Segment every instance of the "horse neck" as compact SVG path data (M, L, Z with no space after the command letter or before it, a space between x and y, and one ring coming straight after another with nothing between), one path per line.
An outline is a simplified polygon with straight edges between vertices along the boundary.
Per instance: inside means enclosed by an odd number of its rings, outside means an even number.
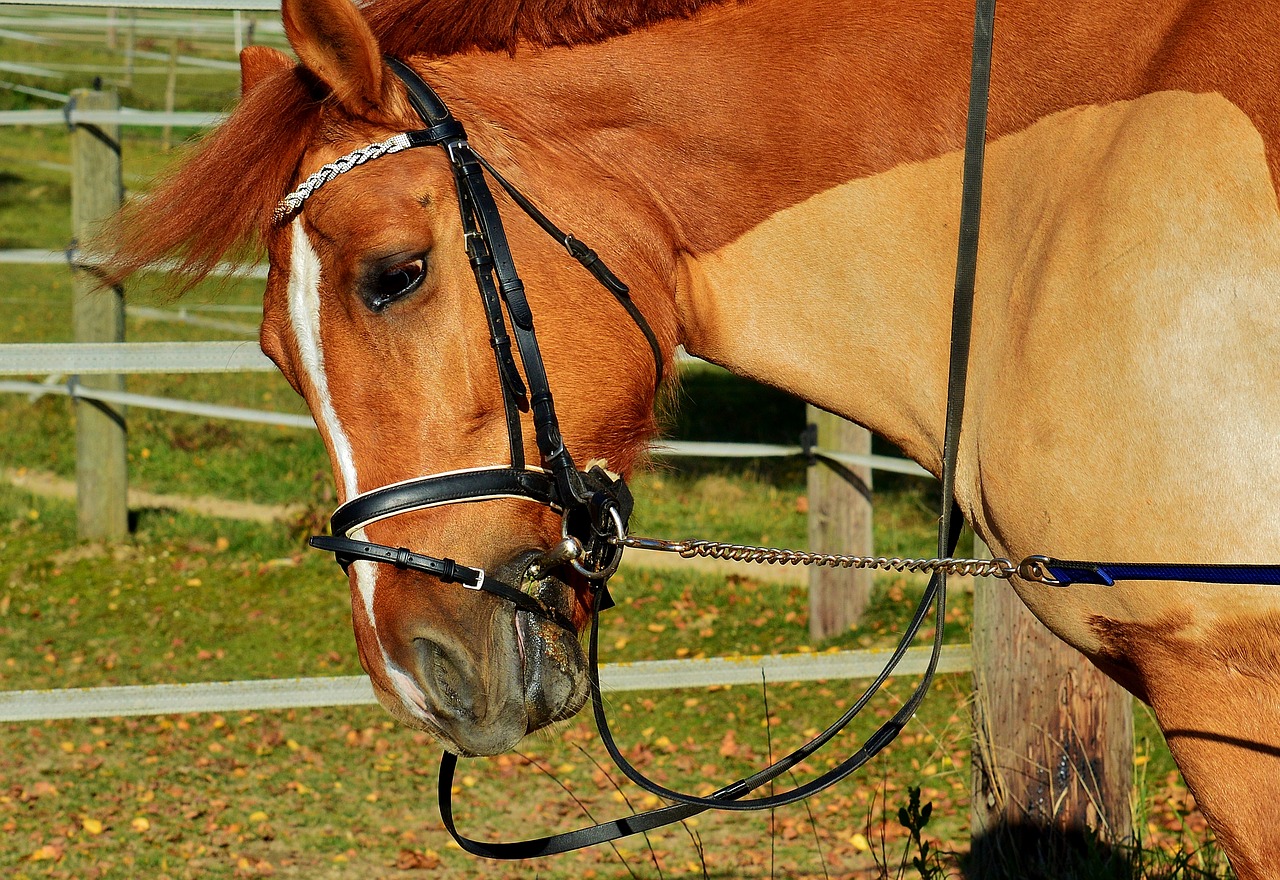
M655 224L669 254L681 340L689 351L873 428L929 468L939 466L963 138L972 32L970 0L936 0L912 5L907 18L895 0L849 3L836 0L753 0L594 45L519 53L514 58L473 55L449 62L439 72L502 131L518 165L564 169L605 182L612 198L625 191L633 209L618 222ZM1064 108L1125 98L1134 92L1174 10L1115 11L1104 3L1062 26L1070 35L1054 43L1032 10L1012 10L998 21L997 70L990 135L997 137ZM1042 74L1050 61L1075 73L1071 82L1049 82ZM1128 50L1123 59L1101 49L1122 34ZM1030 47L1024 52L1000 55L999 45Z

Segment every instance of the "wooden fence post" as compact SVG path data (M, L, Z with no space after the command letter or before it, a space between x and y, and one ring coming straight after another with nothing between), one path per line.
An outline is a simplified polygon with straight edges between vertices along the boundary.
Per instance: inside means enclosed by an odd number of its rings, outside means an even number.
M1019 876L1019 859L1068 861L1090 828L1103 841L1119 842L1130 838L1133 753L1132 697L1074 650L1051 634L1027 609L1006 580L975 578L973 623L974 729L971 817L975 877ZM975 556L991 556L981 541L975 538Z
M870 494L872 480L870 468L849 466L849 470L863 482L861 487L852 485L829 466L820 462L809 469L807 483L809 548L811 552L872 555L872 506ZM872 571L811 566L809 570L809 627L811 639L817 641L839 634L858 623L870 599L873 581ZM871 434L866 429L812 406L807 406L808 421L817 428L816 446L823 449L868 454L871 448Z
M77 527L81 539L116 540L127 535L127 456L124 414L122 408L81 399L76 402ZM77 124L71 136L72 176L72 232L77 246L87 240L99 223L116 211L123 199L119 125ZM73 330L76 342L121 342L124 337L123 291L101 289L95 272L74 266ZM117 110L120 102L116 93L77 89L71 94L76 110ZM84 387L124 390L123 376L89 376L80 381Z
M165 95L165 113L173 114L175 107L179 49L179 38L175 36L172 44L168 61ZM162 152L169 152L172 148L172 128L169 124L162 127Z

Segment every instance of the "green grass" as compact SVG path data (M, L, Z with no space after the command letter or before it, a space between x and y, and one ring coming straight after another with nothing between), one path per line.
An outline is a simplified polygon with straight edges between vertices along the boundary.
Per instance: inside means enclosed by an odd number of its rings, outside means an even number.
M446 845L427 799L438 751L426 738L389 726L376 708L7 726L0 761L0 858L55 876L83 876L95 866L188 876L232 875L243 858L355 876L389 869L407 845L425 859L429 848L460 870L471 862ZM109 550L76 542L71 506L3 488L0 507L13 517L1 526L5 590L0 600L0 638L13 648L0 666L0 686L6 689L356 672L345 583L319 554L303 555L288 531L150 512L129 543ZM796 589L761 583L633 572L615 586L621 603L603 632L606 650L615 659L718 653L754 641L761 650L805 644L803 597ZM616 694L610 705L625 749L658 779L704 791L723 778L743 773L768 752L759 688ZM470 829L531 826L554 828L579 821L575 811L564 814L553 783L502 759L465 765L460 820ZM944 686L901 747L902 760L932 777L934 798L954 803L964 794L964 687L961 681ZM612 788L578 747L606 762L587 724L575 721L552 738L535 738L523 751L549 768L600 813L618 810ZM849 699L848 684L776 685L769 693L774 750L795 745ZM718 876L766 876L758 846L734 861L763 828L760 818L705 817L699 828ZM868 790L853 786L813 804L827 857L857 863L849 811L869 810ZM778 858L801 876L818 873L814 842L807 832L779 838ZM698 857L678 828L656 841L668 869ZM561 859L544 870L580 872L584 865L618 877L607 851ZM806 827L807 812L780 812L780 836ZM58 863L29 862L47 846L63 855ZM533 876L533 867L511 874L486 866L482 876ZM104 824L101 835L85 831L85 819ZM959 812L941 829L960 834ZM484 805L499 792L503 810ZM888 714L891 702L858 729ZM136 818L147 819L148 831L133 830ZM261 810L271 819L249 822Z
M266 873L343 877L398 876L397 863L442 864L452 877L628 876L608 848L514 868L474 861L449 846L430 802L438 750L426 737L395 727L374 707L5 725L0 736L0 862L19 865L28 876L242 876ZM16 688L356 673L345 584L327 559L304 553L287 530L149 512L130 541L110 550L76 542L71 506L4 488L0 490L0 583L0 643L10 647L0 664L0 688ZM945 849L962 850L968 821L968 677L943 678L905 734L857 777L807 805L791 807L774 816L773 876L798 877L846 876L875 868L857 834L899 853L907 838L893 817L909 786L920 784L935 810L926 837ZM771 743L764 734L764 695L758 686L611 695L609 710L626 753L658 780L704 792L812 734L852 699L852 683L830 682L770 686ZM602 640L608 659L689 656L738 649L792 649L806 644L803 594L795 587L640 570L626 573L614 589L621 606L607 618ZM524 744L521 757L464 762L459 778L459 822L471 836L549 831L581 823L580 811L529 760L547 769L600 817L628 809L593 760L609 766L589 724L582 719ZM1149 840L1169 846L1203 833L1149 715L1138 714ZM699 816L697 827L712 877L770 877L768 817ZM700 876L697 850L678 827L653 837L666 876ZM888 594L913 585L888 582L861 635L880 642L903 605ZM902 679L890 687L891 697L854 725L860 738L890 713L911 682ZM640 876L656 876L641 841L627 841L623 852ZM849 744L809 761L808 773L825 769ZM651 802L629 785L623 789L637 808Z

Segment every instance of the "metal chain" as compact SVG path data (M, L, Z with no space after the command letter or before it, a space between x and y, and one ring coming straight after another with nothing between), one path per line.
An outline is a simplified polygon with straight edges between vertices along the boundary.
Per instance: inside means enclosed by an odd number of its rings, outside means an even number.
M830 554L693 539L674 541L627 535L620 542L624 547L677 553L684 558L700 557L766 564L809 565L843 568L932 573L942 571L949 575L998 578L1007 580L1020 573L1020 567L1007 558L980 559L964 558L940 558L924 559Z

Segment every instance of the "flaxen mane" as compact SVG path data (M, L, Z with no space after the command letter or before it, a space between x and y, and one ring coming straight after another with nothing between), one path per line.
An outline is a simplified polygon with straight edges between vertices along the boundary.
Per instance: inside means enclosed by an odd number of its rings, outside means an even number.
M177 259L179 287L187 289L205 277L225 258L246 258L270 222L274 207L295 177L304 151L315 136L326 94L300 67L276 72L243 97L230 119L209 135L179 167L147 196L131 205L97 244L108 260L108 280L119 281L137 270L167 258ZM704 6L721 5L724 0L436 0L382 0L362 9L384 53L403 58L419 55L438 57L469 51L515 51L520 44L541 47L597 42L665 20L690 16Z

